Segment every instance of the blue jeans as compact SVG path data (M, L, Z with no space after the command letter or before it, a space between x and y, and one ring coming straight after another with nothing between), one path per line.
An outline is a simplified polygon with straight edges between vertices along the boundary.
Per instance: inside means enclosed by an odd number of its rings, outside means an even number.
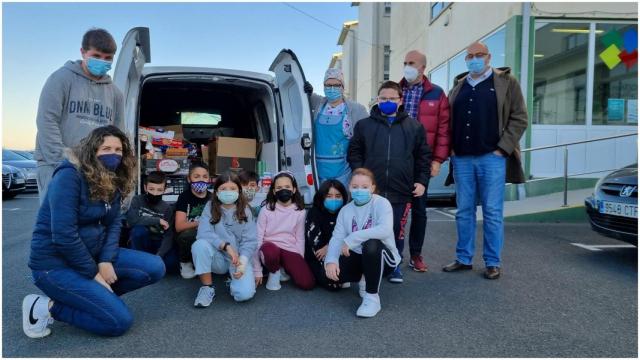
M155 236L151 234L147 226L138 225L131 227L130 236L130 243L131 249L142 251L153 254L157 254L162 241L162 235ZM178 273L178 257L177 248L175 246L161 258L165 262L166 273Z
M118 280L112 285L113 293L93 279L89 279L69 268L56 269L45 271L32 271L35 285L54 301L50 311L54 319L58 320L99 335L110 336L118 336L124 334L132 325L133 317L129 309L119 296L126 293L159 281L164 276L165 268L160 257L139 251L121 248L117 260L113 264Z
M341 176L333 178L324 178L319 175L319 182L318 186L319 186L327 180L334 179L338 180L339 181L344 185L346 189L349 189L349 184L352 172L348 171L341 175Z
M237 279L231 275L236 272L236 267L232 265L230 257L217 249L210 243L207 240L199 239L194 242L192 249L192 255L194 260L195 274L200 275L209 273L224 274L231 274L230 293L234 300L238 302L250 300L254 295L256 291L255 279L250 258L248 262L245 266L245 271L242 277Z
M476 215L476 199L479 198L482 206L483 214L483 258L486 266L501 266L501 252L504 240L503 212L506 169L506 158L492 153L479 156L455 156L451 157L456 190L457 207L456 220L458 239L456 251L457 259L460 263L470 265L475 251Z

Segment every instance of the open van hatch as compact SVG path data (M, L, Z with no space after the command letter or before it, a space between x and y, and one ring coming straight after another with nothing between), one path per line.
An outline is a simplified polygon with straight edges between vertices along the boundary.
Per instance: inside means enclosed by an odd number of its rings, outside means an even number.
M264 143L272 143L275 137L275 114L268 114L266 104L273 103L271 85L263 82L209 74L181 74L175 75L149 76L142 84L139 109L139 126L156 129L180 125L185 143L192 143L199 152L196 159L191 152L190 160L202 160L202 145L208 146L211 140L219 136L254 139L257 143L256 160L262 160L272 168L266 171L277 172L278 156L277 149L273 146L263 150ZM164 198L168 201L174 201L186 185L184 171L180 171L175 176L167 174L170 187ZM149 169L145 165L146 143L139 141L145 137L138 136L138 148L141 159L141 184Z

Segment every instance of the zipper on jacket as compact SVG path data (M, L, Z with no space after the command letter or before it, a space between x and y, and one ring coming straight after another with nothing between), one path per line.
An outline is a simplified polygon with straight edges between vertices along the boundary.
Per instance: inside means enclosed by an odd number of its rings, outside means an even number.
M392 125L392 124L388 124L388 150L387 154L386 175L386 185L385 198L388 198L389 180L389 173L390 153L391 129Z

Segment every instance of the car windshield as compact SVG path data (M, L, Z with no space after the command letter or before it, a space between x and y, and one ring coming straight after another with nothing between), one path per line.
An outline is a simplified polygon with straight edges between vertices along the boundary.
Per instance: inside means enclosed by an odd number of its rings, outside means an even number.
M3 160L12 161L23 161L26 159L25 158L9 150L3 149L2 152L2 158Z

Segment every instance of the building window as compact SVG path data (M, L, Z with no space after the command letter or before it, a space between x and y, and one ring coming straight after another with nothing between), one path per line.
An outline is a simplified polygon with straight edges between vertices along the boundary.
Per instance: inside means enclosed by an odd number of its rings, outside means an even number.
M534 124L558 125L637 125L638 75L637 57L634 53L637 49L637 25L630 23L577 23L547 22L541 21L536 23L536 35L534 58L533 112L532 120ZM595 50L593 57L589 58L589 47ZM591 84L594 92L588 92ZM590 102L593 107L586 107ZM596 43L590 43L591 39Z
M391 2L384 2L384 16L390 16L391 14Z
M390 62L390 55L391 53L390 46L385 44L384 49L383 72L383 78L385 81L389 80Z
M506 28L502 26L502 28L486 37L480 40L488 47L491 56L491 66L497 68L506 66Z
M588 36L589 23L574 23L538 22L536 26L534 60L533 108L534 112L532 118L534 124L561 125L585 125L586 121Z
M637 50L637 24L596 24L595 37L594 86L592 125L624 125L637 124L638 82L637 84L638 70L637 58L633 59L632 53Z
M430 5L431 11L430 16L430 20L433 21L434 20L449 6L450 2L431 2Z
M449 79L448 83L451 89L455 86L455 78L459 75L463 73L468 71L466 65L465 59L464 59L466 55L466 51L463 51L451 59L448 64L448 79Z
M446 63L440 66L432 71L431 71L429 75L431 83L440 86L447 94L450 89L449 85L448 76L448 64Z

